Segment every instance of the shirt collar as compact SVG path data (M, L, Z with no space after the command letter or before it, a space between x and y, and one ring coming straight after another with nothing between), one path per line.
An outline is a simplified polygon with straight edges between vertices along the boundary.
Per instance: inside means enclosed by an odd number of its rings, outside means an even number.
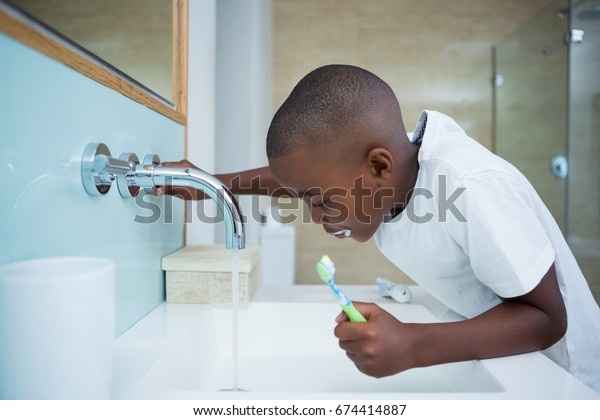
M415 144L419 144L422 142L425 132L427 124L427 112L423 111L420 116L418 120L415 128L413 134L411 142Z

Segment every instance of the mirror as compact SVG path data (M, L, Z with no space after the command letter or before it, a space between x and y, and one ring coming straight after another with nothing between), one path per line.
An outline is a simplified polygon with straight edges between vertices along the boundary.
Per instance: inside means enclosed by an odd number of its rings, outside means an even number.
M11 3L59 33L82 47L125 74L168 102L173 104L173 62L174 58L173 43L173 0L10 0Z

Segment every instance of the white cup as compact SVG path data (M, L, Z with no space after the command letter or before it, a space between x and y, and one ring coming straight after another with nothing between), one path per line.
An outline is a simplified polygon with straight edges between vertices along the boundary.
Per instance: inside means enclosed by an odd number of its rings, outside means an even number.
M116 304L115 281L115 264L111 260L88 257L60 257L24 261L10 264L0 267L0 399L110 399L112 371L112 350L115 331Z

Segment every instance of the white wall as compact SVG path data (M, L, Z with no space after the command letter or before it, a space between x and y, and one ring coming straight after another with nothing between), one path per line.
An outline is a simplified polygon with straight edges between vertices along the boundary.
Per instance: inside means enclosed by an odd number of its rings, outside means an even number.
M209 172L224 173L238 171L266 165L265 138L271 116L271 0L191 0L190 5L189 89L188 141L188 159ZM195 216L193 224L187 227L187 243L224 243L224 223L216 226L210 224L199 222ZM252 214L257 212L256 198L242 197L240 201L244 214L249 218L246 227L246 244L251 245L258 242L258 224ZM205 211L209 215L215 215L214 211Z
M216 170L215 163L215 80L216 46L216 0L191 0L189 6L188 88L187 159L206 171L212 173ZM209 244L215 242L215 226L198 220L196 203L187 209L187 218L193 222L186 224L186 244ZM215 214L216 208L212 202L199 204L205 207L205 211Z

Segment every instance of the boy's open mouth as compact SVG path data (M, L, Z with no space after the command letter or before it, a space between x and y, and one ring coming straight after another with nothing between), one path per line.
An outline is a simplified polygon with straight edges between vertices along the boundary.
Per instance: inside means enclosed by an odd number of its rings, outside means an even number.
M333 235L340 239L343 239L351 236L352 232L352 231L348 229L343 229L345 230L340 230L332 233L332 235Z

